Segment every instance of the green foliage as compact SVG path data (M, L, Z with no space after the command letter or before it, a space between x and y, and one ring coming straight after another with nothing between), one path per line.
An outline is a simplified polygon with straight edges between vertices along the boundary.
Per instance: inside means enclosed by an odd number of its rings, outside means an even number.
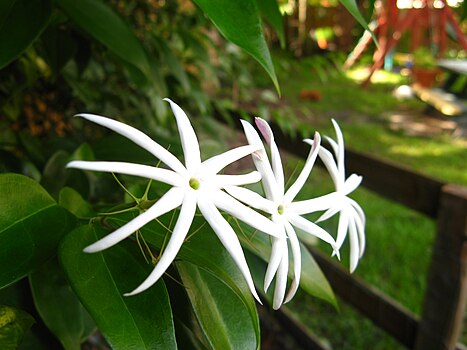
M145 52L141 44L133 33L118 15L109 7L103 2L94 0L72 1L74 0L57 0L57 3L64 12L74 23L108 48L121 59L130 65L128 68L135 81L140 83L140 85L144 85L151 80L151 68ZM139 71L135 73L135 68Z
M258 316L251 318L241 299L228 287L219 279L210 273L195 265L187 262L178 262L176 266L191 302L196 316L200 324L205 337L208 339L210 347L214 349L258 349L260 345ZM248 320L251 322L244 322Z
M13 350L18 348L24 335L33 324L34 320L29 314L21 310L11 307L3 305L0 305L0 348L7 350Z
M276 0L257 0L256 3L259 9L261 14L266 20L275 30L279 38L280 43L282 48L286 47L285 46L285 35L284 31L283 20Z
M214 233L201 217L195 217L193 226L173 265L159 282L144 293L130 297L123 296L141 283L150 273L170 234L177 211L148 224L131 238L102 253L85 254L83 248L134 217L131 211L116 215L96 214L131 208L135 203L125 203L123 191L109 174L92 174L64 168L69 160L125 160L154 165L154 158L127 140L114 135L108 136L105 130L89 129L68 116L83 111L111 115L144 126L144 131L166 144L174 154L180 155L181 145L173 136L174 122L166 117L167 108L161 97L184 100L202 115L209 114L213 106L228 106L231 99L211 101L214 92L230 87L234 100L239 101L253 85L252 74L245 63L244 52L256 59L279 92L278 79L263 32L263 18L276 32L283 46L285 41L282 20L275 0L210 1L196 0L198 7L183 2L72 0L4 0L0 4L0 126L4 132L0 136L0 281L2 301L29 312L39 321L29 330L34 320L24 311L0 305L0 349L19 347L79 349L96 328L113 348L133 348L258 349L261 343L258 313L253 299L241 273ZM302 249L302 290L335 305L335 298L322 272L306 250ZM270 253L267 239L243 227L243 246L265 261ZM148 184L123 176L118 179L133 191L143 193ZM158 199L167 188L153 183L149 191L150 199ZM220 39L215 26L227 41ZM212 127L210 119L202 125Z
M371 33L374 42L378 47L378 42L376 37L372 31L370 30L366 21L362 15L357 5L357 4L356 0L339 0L340 2L349 12L358 22L363 28Z
M48 193L33 180L18 174L0 174L0 210L2 214L0 218L0 244L2 248L0 256L0 288L7 286L32 272L48 259L55 254L59 241L75 224L75 218L64 209L58 206Z
M160 281L147 292L131 297L126 297L122 295L132 290L146 277L149 271L141 255L135 247L124 243L102 253L87 254L82 251L84 247L95 241L106 232L97 226L86 225L78 228L67 236L62 242L59 252L62 265L72 287L112 347L119 349L133 348L146 349L160 348L167 349L176 349L175 335L171 310L167 292L164 282Z
M269 75L273 82L278 92L280 92L279 85L269 51L265 40L262 33L260 17L258 11L255 1L243 0L236 1L222 0L215 1L203 0L194 0L210 18L222 34L230 41L241 47L256 59L263 67Z
M36 309L44 322L54 335L58 338L65 349L81 349L80 345L88 336L94 332L96 327L94 322L79 301L76 295L73 291L58 263L56 258L50 260L29 276L30 285Z
M6 66L31 45L31 44L42 32L46 27L49 21L52 11L51 0L6 0L1 2L0 7L0 69Z

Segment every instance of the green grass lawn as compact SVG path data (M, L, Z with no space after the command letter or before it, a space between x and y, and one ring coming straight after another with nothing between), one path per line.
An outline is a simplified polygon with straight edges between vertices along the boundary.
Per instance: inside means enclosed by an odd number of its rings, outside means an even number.
M311 136L315 129L334 138L329 118L333 117L338 120L343 131L347 147L375 156L394 161L424 174L444 181L467 185L467 140L444 134L425 136L410 136L400 131L389 129L388 116L392 113L402 113L420 116L425 106L418 100L399 101L390 94L397 85L405 82L406 78L393 74L379 74L379 82L363 90L354 79L359 74L357 69L345 74L331 65L321 64L318 70L313 66L314 59L292 60L282 55L275 59L282 91L282 99L275 101L275 107L258 106L258 115L277 121L284 129L299 129L303 136ZM363 189L359 189L351 196L363 206L367 216L366 234L367 238L367 249L355 273L393 298L415 314L420 314L426 285L426 278L435 231L435 223L424 216ZM340 301L340 312L314 298L300 294L291 304L292 309L311 331L315 333L334 349L397 349L402 347L348 306ZM323 170L314 170L306 190L312 195L331 189L329 180ZM302 90L317 90L322 98L318 101L301 100L299 96ZM347 242L345 242L342 254L344 264L348 264ZM333 233L336 229L334 220L327 228Z

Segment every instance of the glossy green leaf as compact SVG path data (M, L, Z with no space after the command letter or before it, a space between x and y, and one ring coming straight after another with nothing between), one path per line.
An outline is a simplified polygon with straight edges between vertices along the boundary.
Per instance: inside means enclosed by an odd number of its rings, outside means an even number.
M285 46L285 37L282 16L279 10L279 8L276 0L256 0L256 2L261 14L272 27L273 27L277 34L282 48L286 47Z
M69 350L80 349L81 342L91 334L95 329L95 323L79 301L65 277L64 273L59 266L57 259L51 259L39 269L32 273L29 277L30 284L35 306L42 319L52 333L58 338L65 349Z
M241 47L259 62L270 76L278 92L281 92L268 47L262 32L262 25L257 6L255 1L249 0L238 0L234 1L228 0L195 0L195 2L207 15L226 39Z
M374 41L377 46L378 44L377 39L373 32L370 30L366 21L359 10L357 5L356 0L339 0L342 5L344 6L363 28L371 33L373 40Z
M78 1L72 0L55 0L61 8L80 28L88 33L108 48L125 62L129 64L130 71L135 68L139 70L135 79L149 79L151 71L150 65L145 52L141 44L125 22L107 5L103 1L95 0L82 0Z
M328 302L337 308L337 301L330 285L317 263L306 247L300 243L301 253L302 267L300 283L300 288L309 294L319 298ZM265 262L269 261L271 250L271 244L268 236L261 234L254 234L248 226L241 224L242 229L245 234L240 236L243 247L259 257ZM293 262L291 260L289 271L289 277L293 276L292 266Z
M248 311L250 320L254 321L253 326L257 337L259 340L259 322L257 322L257 310L253 299L242 275L238 273L238 269L234 262L210 227L205 221L203 217L195 216L188 238L182 246L177 256L177 260L188 261L206 270L214 275L228 287L244 305ZM168 233L166 228L173 227L176 217L173 217L171 212L155 221L150 222L141 229L142 234L147 242L157 249L160 249ZM114 216L107 219L108 224L112 223L116 226L121 226L131 218L122 216Z
M248 310L243 303L238 297L224 282L210 273L195 265L185 261L175 264L179 272L197 318L205 335L213 349L254 349L259 348L260 343L254 330L254 325L258 320L252 320L249 316ZM239 274L239 270L231 272Z
M123 242L101 253L87 254L82 251L84 247L96 241L107 232L97 226L87 225L78 228L66 236L60 245L59 254L63 268L73 289L95 321L100 330L114 349L176 349L174 329L170 304L165 284L161 280L148 290L135 296L127 297L122 295L132 290L144 280L151 270L151 266L145 263L141 253L137 246Z
M59 194L59 204L79 218L89 218L93 216L94 212L90 204L84 200L80 194L72 188L68 187L64 187Z
M52 9L50 0L2 0L0 3L0 69L4 67L11 62L33 43L35 39L39 36L46 27L49 21L51 15Z
M5 350L14 350L18 348L25 334L34 323L34 319L27 313L21 310L11 307L3 305L0 305L0 349Z
M74 216L58 205L42 187L32 179L16 174L0 174L0 224L0 272L0 288L10 284L30 273L55 254L59 242L63 235L70 231L75 224Z

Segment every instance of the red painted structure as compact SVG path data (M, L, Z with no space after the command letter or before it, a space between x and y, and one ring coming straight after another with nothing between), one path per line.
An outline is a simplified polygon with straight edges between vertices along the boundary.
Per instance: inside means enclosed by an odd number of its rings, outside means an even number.
M398 43L407 31L410 35L410 49L414 50L421 46L428 46L432 44L438 48L437 57L442 58L445 52L447 41L447 28L449 24L455 31L458 43L467 51L467 41L461 29L454 16L452 9L447 5L446 0L439 0L444 6L437 8L434 7L434 0L421 0L419 8L399 9L395 0L382 0L381 5L375 9L377 19L372 28L377 36L378 40L379 48L376 48L373 58L374 62L369 75L363 84L368 84L374 72L382 67L386 56ZM365 33L345 63L345 67L347 68L354 64L372 41L371 36ZM430 37L426 39L426 33L431 33Z

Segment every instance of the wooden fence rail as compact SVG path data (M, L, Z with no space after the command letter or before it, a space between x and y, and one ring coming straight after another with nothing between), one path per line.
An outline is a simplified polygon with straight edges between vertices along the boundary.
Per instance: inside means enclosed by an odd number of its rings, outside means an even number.
M424 214L437 221L437 230L427 280L427 285L421 317L417 317L397 302L359 278L350 274L338 264L310 246L311 252L327 277L336 294L354 307L406 347L417 350L466 349L463 345L457 343L461 331L467 296L467 188L441 182L415 172L401 166L350 150L346 150L346 167L349 173L356 173L364 176L363 185L376 193ZM295 336L306 349L327 350L286 310L277 314L279 319ZM271 124L276 139L285 151L305 159L309 150L303 146L302 140L285 134L276 125ZM232 119L240 130L240 117L232 112Z

